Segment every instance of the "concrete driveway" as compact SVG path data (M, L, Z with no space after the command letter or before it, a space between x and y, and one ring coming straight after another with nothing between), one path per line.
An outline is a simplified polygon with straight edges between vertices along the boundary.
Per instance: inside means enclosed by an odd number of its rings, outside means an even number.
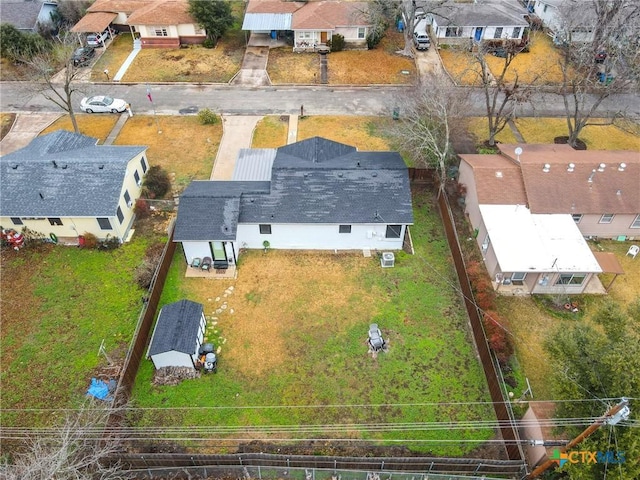
M241 69L231 83L235 85L256 86L262 86L271 85L266 71L269 52L269 46L247 46L243 59Z
M62 115L58 113L21 113L17 114L16 119L9 133L4 137L0 143L0 155L5 155L15 151L28 145L43 129L47 127Z
M223 134L214 164L210 180L231 180L235 167L235 163L240 149L245 148L250 148L254 130L258 122L263 116L248 116L222 115L223 129Z

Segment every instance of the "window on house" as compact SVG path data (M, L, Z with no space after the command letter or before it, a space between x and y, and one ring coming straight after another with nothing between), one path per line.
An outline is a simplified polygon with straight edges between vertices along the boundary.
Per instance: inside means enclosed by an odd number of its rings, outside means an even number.
M511 274L511 281L512 285L520 285L520 286L524 285L524 280L526 277L526 272L516 272Z
M572 214L572 217L574 221L576 224L580 223L581 220L583 216L582 214Z
M259 227L260 234L270 234L272 233L270 224L260 224Z
M462 27L447 27L446 29L445 36L448 37L460 37L462 34Z
M98 223L102 231L103 230L112 230L112 227L109 219L107 218L97 218Z
M612 221L615 215L613 214L603 214L600 219L599 222L599 223L604 224L610 224Z
M386 230L385 238L400 238L402 226L400 225L387 225Z
M131 198L129 193L128 190L125 190L124 196L125 202L126 202L129 207L131 203Z
M634 220L630 226L630 228L640 228L640 214L636 216Z
M57 218L53 217L55 218L48 218L50 225L63 225L61 218Z
M358 28L357 37L359 39L364 39L366 35L366 30L364 27L360 27Z
M581 285L584 281L586 277L586 274L580 273L576 273L572 274L568 273L569 274L560 274L560 275L555 285Z
M500 39L502 36L503 31L503 27L497 27L495 28L494 37L496 39Z
M514 27L512 34L512 38L519 38L521 30L521 27Z
M117 217L120 223L122 223L124 219L124 216L122 211L120 207L121 206L118 206L117 211Z
M11 217L11 220L14 225L23 225L21 218L17 217Z
M136 182L137 185L140 185L141 183L141 179L139 174L137 170L135 170L134 173L134 178Z
M351 233L351 225L339 225L339 233Z
M548 5L544 5L543 12L544 13L546 13L548 8Z
M299 38L302 40L307 40L312 38L312 32L306 31L308 32L299 32Z
M147 166L146 160L145 157L142 157L141 160L141 165L143 173L146 173L148 167Z
M167 37L168 35L168 31L166 27L158 26L154 27L151 27L150 29L152 36L161 37Z

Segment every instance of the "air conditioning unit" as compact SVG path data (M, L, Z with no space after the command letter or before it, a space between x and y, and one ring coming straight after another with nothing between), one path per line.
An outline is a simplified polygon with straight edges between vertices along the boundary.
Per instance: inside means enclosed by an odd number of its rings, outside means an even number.
M382 253L381 262L381 267L384 268L389 268L394 267L395 259L394 253L390 252L384 252Z

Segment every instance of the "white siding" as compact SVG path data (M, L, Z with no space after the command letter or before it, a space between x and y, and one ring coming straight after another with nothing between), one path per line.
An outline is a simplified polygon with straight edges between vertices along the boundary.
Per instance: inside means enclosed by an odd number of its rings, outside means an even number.
M341 250L363 249L367 248L371 249L398 250L402 248L403 240L406 226L402 227L400 238L394 239L385 238L386 230L386 224L352 225L351 233L339 233L339 224L322 225L308 224L295 225L277 224L271 224L271 234L260 234L258 225L247 225L238 225L237 239L239 246L243 248L259 249L263 247L263 243L266 239L270 244L270 248L279 249Z
M212 256L211 249L209 243L205 241L193 242L186 242L182 242L186 262L190 265L194 258L203 258L208 256L210 257Z
M183 353L174 351L170 351L159 354L153 355L152 354L151 359L156 369L172 366L175 367L182 367L195 368L194 366L192 357L190 355Z

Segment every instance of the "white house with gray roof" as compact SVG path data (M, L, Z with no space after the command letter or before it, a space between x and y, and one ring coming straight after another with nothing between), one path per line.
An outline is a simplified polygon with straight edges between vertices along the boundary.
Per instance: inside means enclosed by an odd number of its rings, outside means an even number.
M198 351L203 341L206 323L202 304L185 299L163 306L158 316L151 339L147 356L151 359L156 369L167 367L185 367L194 369L198 358Z
M413 222L412 202L407 167L398 152L359 152L356 148L319 137L315 137L279 148L274 152L267 149L254 155L244 152L234 175L235 181L193 181L181 195L173 240L182 243L186 262L190 265L194 258L211 257L215 262L235 264L242 248L261 249L266 241L271 249L339 250L401 250L410 226ZM261 164L251 168L246 162L253 161ZM264 164L271 166L267 175Z
M474 3L461 3L450 1L437 5L426 17L430 19L433 36L438 44L465 45L490 40L499 40L522 41L526 36L529 25L525 18L527 10L515 0L482 0Z
M92 232L98 239L114 237L123 242L127 240L133 223L135 201L140 196L143 178L149 167L145 146L111 146L97 145L97 139L63 130L38 137L25 147L0 158L0 177L2 185L0 207L0 221L3 228L11 228L21 231L25 228L67 244L77 244L81 235Z

